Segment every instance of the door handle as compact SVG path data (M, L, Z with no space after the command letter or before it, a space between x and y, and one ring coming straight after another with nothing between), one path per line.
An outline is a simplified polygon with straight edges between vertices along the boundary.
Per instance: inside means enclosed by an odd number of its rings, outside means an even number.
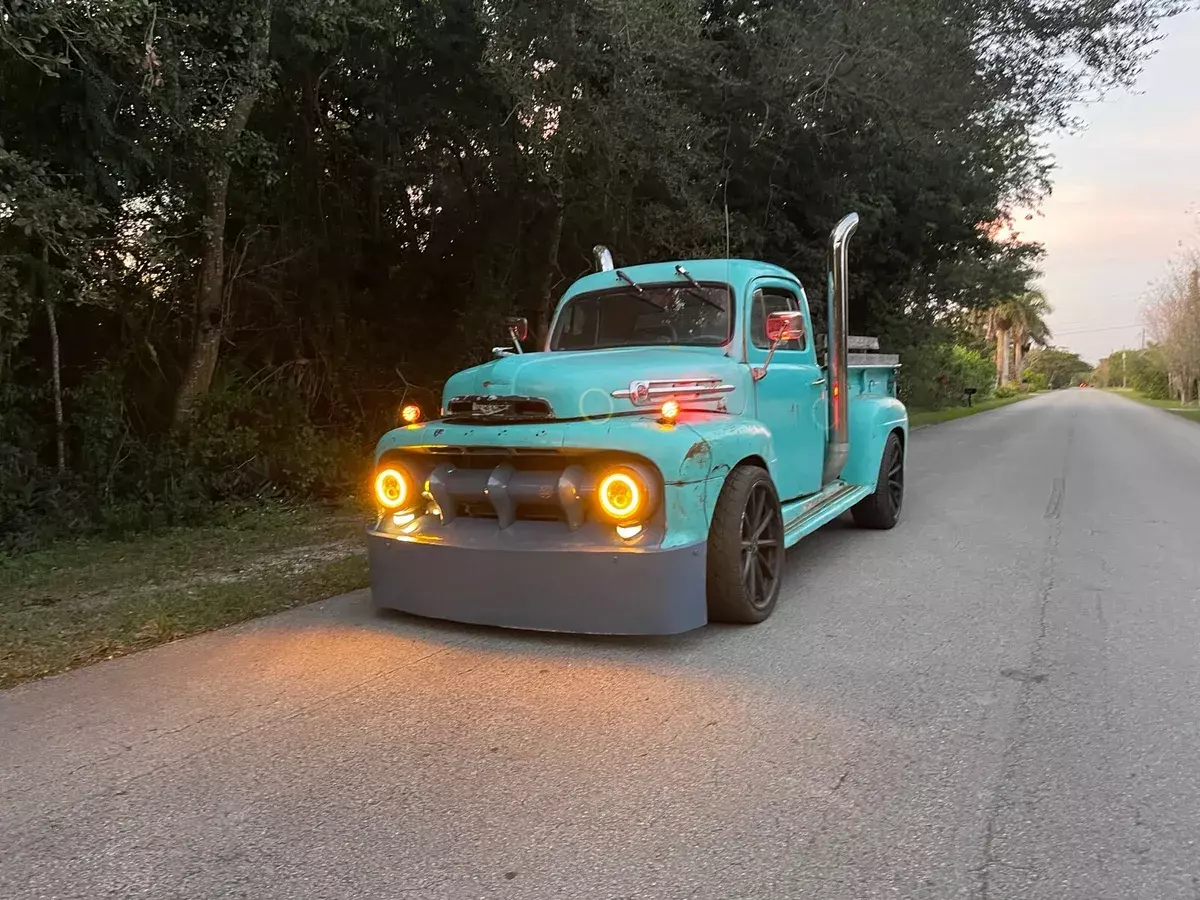
M826 384L827 380L824 376L812 382L812 386L820 386Z

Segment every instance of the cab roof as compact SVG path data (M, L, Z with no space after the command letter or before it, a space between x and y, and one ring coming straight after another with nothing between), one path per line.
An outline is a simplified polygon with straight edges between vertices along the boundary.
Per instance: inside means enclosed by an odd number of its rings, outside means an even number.
M680 264L696 281L728 283L737 289L752 279L760 277L774 277L800 284L799 279L792 273L776 265L759 261L740 259L700 259L696 260L676 260L615 267L639 284L685 282L674 268ZM625 285L614 270L596 272L583 276L574 283L563 296L564 300L582 293Z

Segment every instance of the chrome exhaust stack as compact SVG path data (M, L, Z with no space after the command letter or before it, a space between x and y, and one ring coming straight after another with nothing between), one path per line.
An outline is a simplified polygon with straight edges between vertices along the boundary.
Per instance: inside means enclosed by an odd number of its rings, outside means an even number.
M827 484L838 478L844 469L849 453L848 395L846 389L848 372L848 242L860 222L857 213L851 213L841 220L831 234L829 248L829 265L827 289L828 320L827 359L827 377L830 394L827 442L824 463L822 484Z
M596 245L593 249L593 255L597 269L597 271L612 271L615 269L612 255L609 249L603 245Z

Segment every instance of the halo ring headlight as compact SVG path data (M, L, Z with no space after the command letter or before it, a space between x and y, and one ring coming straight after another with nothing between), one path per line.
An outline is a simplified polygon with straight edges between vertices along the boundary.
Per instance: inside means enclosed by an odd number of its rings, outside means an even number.
M413 492L407 475L399 469L394 467L387 467L377 473L374 484L374 488L377 501L386 509L395 511L403 508L408 504Z
M631 474L623 471L609 472L602 477L598 485L598 501L603 512L614 521L624 522L632 519L638 515L645 503L645 490Z
M598 513L614 525L627 526L644 523L654 512L657 505L659 490L658 483L642 465L617 465L600 470L595 481L594 500Z

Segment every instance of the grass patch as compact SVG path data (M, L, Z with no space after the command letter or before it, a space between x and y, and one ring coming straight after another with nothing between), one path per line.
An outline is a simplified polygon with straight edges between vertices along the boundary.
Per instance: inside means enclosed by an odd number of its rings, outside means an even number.
M1162 409L1189 420L1200 423L1200 406L1187 405L1182 407L1178 400L1163 400L1147 398L1133 389L1114 388L1107 388L1109 392L1117 394L1147 405Z
M114 543L95 540L61 543L39 552L0 558L0 688L318 600L368 585L363 534L364 516L347 510L335 512L302 509L258 511L237 516L221 526L170 529Z
M937 410L910 410L909 415L910 428L917 428L949 421L996 409L1029 399L1033 394L1023 394L1008 398L1000 399L991 399L977 403L970 407L963 406L953 407Z

